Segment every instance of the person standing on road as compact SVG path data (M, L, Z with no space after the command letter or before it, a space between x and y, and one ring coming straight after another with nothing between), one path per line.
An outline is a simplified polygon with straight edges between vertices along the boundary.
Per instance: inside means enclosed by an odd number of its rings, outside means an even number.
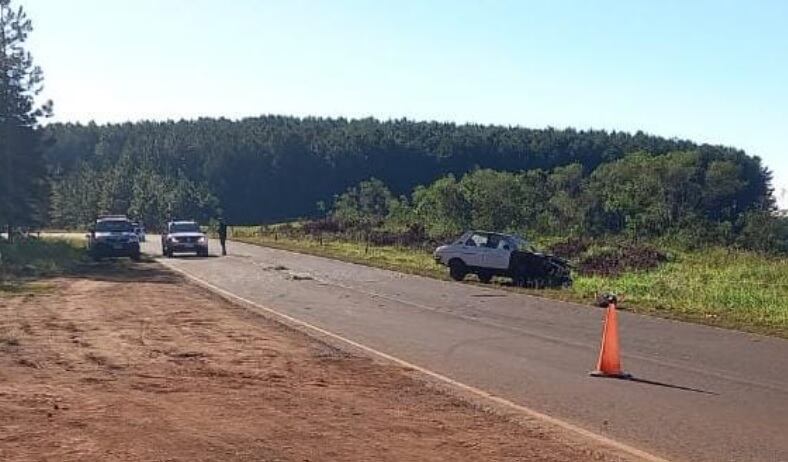
M222 250L222 255L225 256L227 255L226 250L227 226L223 219L219 219L219 225L218 232L220 243Z

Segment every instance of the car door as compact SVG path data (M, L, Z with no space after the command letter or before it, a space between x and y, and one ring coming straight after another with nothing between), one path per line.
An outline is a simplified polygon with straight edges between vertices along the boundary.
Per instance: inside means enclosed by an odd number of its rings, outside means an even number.
M507 269L509 266L510 256L513 248L511 243L503 237L500 237L499 239L489 242L496 245L493 247L488 245L488 250L484 255L485 261L484 266L488 268L501 269Z
M466 265L476 267L483 267L485 264L485 255L489 249L487 248L488 236L482 233L473 233L466 241L462 253L462 258Z

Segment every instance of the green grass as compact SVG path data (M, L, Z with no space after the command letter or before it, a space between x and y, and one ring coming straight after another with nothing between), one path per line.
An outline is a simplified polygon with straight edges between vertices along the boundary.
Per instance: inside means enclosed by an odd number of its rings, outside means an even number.
M322 243L315 240L305 239L297 239L280 236L276 239L272 236L239 235L234 227L233 232L233 239L244 242L262 245L270 247L335 258L340 260L413 274L443 279L448 279L446 271L435 263L429 253L388 246L373 246L367 247L358 243L333 240Z
M84 243L76 240L56 239L24 239L10 243L0 240L0 294L28 293L46 290L47 285L35 281L43 277L58 275L72 270L85 260Z
M589 298L593 294L608 290L622 295L625 306L637 312L774 335L788 338L788 259L763 256L756 253L717 248L676 254L673 260L654 271L625 274L615 278L589 277L577 277L572 291L582 298Z
M617 277L583 276L575 275L573 287L561 290L531 290L502 287L544 297L589 304L593 303L600 292L613 292L619 295L621 308L635 312L788 338L788 259L765 256L754 253L720 248L713 248L694 252L672 252L672 260L654 271L626 273ZM245 242L339 259L356 263L441 279L448 279L447 270L434 263L429 252L397 247L367 247L363 244L332 239L321 242L307 238L297 238L267 233L261 234L256 227L233 228L233 238Z

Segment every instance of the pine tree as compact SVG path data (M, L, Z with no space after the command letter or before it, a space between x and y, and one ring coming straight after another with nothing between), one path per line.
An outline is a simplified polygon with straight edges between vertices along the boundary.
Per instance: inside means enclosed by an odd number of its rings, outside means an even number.
M42 89L43 73L34 63L31 54L23 47L33 26L22 7L15 9L11 6L11 0L0 0L0 224L6 225L11 239L13 225L29 225L41 223L45 219L48 188L46 177L47 170L43 159L41 134L39 128L39 119L51 115L52 101L36 107L36 97Z

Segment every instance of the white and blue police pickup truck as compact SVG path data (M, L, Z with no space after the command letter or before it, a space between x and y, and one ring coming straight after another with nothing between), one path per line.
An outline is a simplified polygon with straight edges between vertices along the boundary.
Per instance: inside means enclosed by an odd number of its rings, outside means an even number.
M88 252L93 259L98 260L105 258L128 257L136 261L140 260L141 256L139 237L135 232L132 222L124 215L108 215L99 217L89 229L88 240Z

